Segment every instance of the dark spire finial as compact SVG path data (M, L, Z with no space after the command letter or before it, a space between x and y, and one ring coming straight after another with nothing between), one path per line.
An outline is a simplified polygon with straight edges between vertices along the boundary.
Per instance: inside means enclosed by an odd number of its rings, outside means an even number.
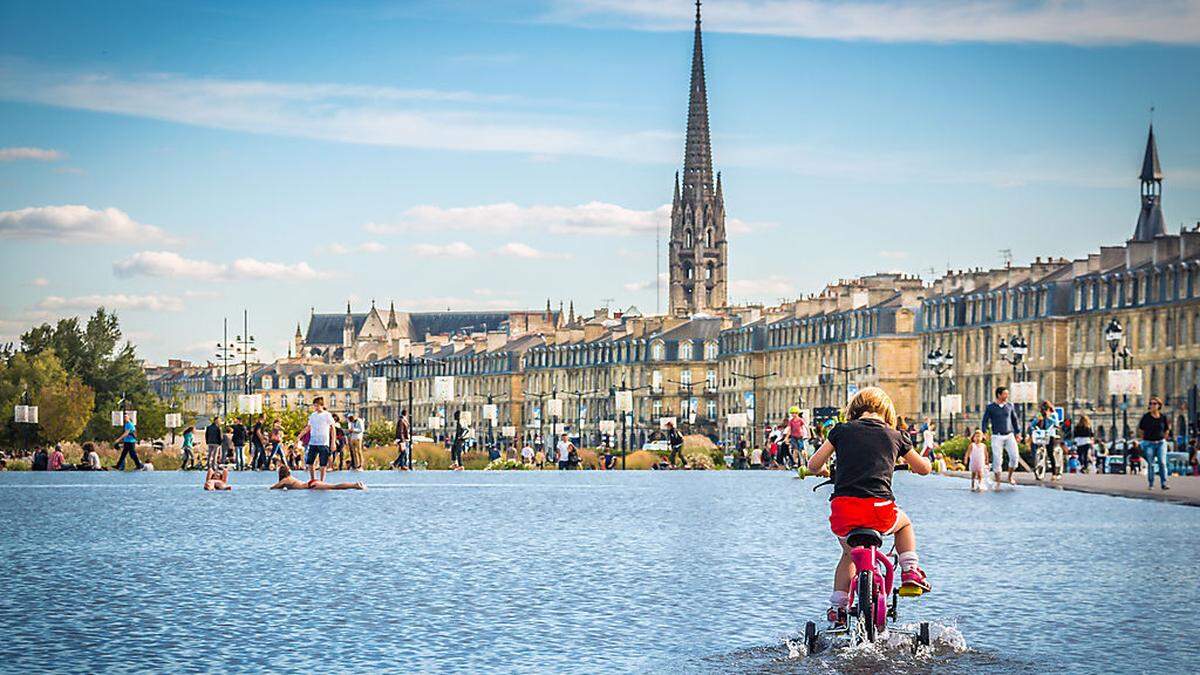
M711 150L702 41L702 33L699 0L697 6L690 87L687 132L685 151L683 197L687 197L706 194L712 187L712 169Z
M1152 122L1149 128L1142 168L1139 177L1141 184L1141 209L1133 237L1134 241L1149 241L1160 235L1166 234L1166 227L1161 205L1163 173L1160 166L1154 129Z

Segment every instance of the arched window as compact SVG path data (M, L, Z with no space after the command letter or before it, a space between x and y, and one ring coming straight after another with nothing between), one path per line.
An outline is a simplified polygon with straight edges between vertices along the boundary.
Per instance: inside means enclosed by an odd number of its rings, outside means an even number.
M707 228L705 234L705 245L710 248L713 247L713 232L711 228Z
M664 343L657 341L651 345L651 358L654 360L661 360L665 359L665 348Z
M685 278L690 280L694 279L694 267L690 264L685 264L684 266Z
M705 273L705 279L710 280L714 278L715 268L714 263L710 261L706 264Z
M682 360L691 360L693 357L693 344L689 341L685 341L680 344L679 351L679 358Z
M692 229L686 229L684 234L684 238L685 248L693 248L694 244Z
M718 344L714 341L710 341L705 344L704 349L704 360L716 360L718 356Z
M329 407L332 409L337 408L337 395L335 392L334 394L330 394L329 399Z

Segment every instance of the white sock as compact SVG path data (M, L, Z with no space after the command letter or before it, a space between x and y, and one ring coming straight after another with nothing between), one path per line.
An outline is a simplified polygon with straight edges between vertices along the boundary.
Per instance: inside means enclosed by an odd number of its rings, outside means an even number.
M898 556L898 561L902 571L910 571L918 567L919 559L918 554L914 551L907 552L901 553Z
M833 591L830 597L830 603L832 607L839 608L844 608L849 606L849 594L845 591Z

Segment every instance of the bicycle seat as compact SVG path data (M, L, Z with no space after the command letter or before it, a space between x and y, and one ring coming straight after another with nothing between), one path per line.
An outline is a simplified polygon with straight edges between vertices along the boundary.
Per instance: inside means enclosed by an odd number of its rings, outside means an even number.
M879 548L883 546L884 541L882 533L870 528L857 528L850 531L846 538L846 542L851 547L872 547Z

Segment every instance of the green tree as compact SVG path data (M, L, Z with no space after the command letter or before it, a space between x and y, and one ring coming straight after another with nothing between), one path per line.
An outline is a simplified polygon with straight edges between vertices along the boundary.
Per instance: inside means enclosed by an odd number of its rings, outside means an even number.
M94 406L94 392L78 378L67 377L65 381L44 386L39 393L36 400L39 407L39 426L42 439L50 443L77 440L86 426Z

